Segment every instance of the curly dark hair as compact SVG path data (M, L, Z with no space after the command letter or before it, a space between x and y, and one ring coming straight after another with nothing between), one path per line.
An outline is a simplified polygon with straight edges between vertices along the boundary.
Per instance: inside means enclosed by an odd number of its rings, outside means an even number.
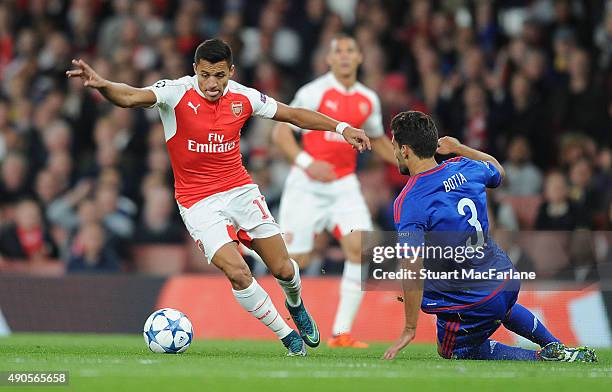
M414 153L420 158L430 158L434 156L438 146L438 130L432 118L426 114L418 111L406 111L398 114L391 120L391 127L393 136L399 145L408 145Z

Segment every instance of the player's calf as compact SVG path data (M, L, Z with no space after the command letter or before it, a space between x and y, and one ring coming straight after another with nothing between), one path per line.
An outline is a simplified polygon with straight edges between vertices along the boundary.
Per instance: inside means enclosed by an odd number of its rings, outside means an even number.
M272 274L276 277L279 284L285 293L286 297L286 305L303 340L306 344L312 347L316 347L320 341L320 335L316 324L306 309L301 298L301 282L299 268L296 262L290 259L284 242L280 234L269 238L258 239L253 241L253 249L260 255Z
M223 272L231 283L234 290L240 290L245 289L251 285L253 278L250 269L240 254L235 243L231 242L224 245L215 253L212 259L212 263Z
M250 314L271 330L282 342L288 350L290 355L305 355L305 349L299 346L292 337L298 335L287 324L284 319L277 310L268 294L258 283L252 276L247 264L238 252L236 244L232 242L224 245L215 253L212 260L213 264L223 271L232 284L232 292L238 303Z

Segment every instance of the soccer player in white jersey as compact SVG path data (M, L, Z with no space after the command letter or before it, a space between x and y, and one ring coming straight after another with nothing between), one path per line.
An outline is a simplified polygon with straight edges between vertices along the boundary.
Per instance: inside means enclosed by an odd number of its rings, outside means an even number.
M369 140L363 131L310 110L291 108L257 91L230 80L234 73L231 49L225 42L217 39L204 41L196 50L193 67L195 75L173 80L160 80L150 87L138 88L104 79L82 60L73 60L74 69L67 71L67 77L81 77L85 86L96 89L109 101L121 107L157 107L160 113L175 180L175 195L182 218L189 232L209 261L222 270L231 283L234 296L241 306L275 333L288 350L288 355L306 355L305 344L315 348L321 341L316 324L305 308L301 298L301 284L298 266L289 256L278 225L271 216L263 197L242 164L239 144L241 127L251 115L292 123L299 127L334 131L342 135L352 146L360 151L370 148ZM300 334L287 325L262 287L258 284L238 250L238 241L248 244L259 254L286 294L286 305Z
M303 130L302 149L298 144L289 124L277 124L272 135L275 142L294 165L286 181L280 208L279 219L291 257L303 268L310 264L315 233L326 230L333 234L340 243L346 257L340 288L340 297L332 332L333 336L328 341L329 347L345 347L366 348L367 344L356 340L349 332L362 300L360 263L361 231L372 230L371 217L363 197L355 171L357 157L350 144L332 132L315 132L320 128L304 127L294 127ZM330 68L329 72L300 88L290 106L316 110L340 121L346 122L357 128L363 128L370 138L373 151L389 163L395 164L392 144L384 132L379 98L376 93L357 81L357 72L363 57L355 40L351 36L341 35L331 41L327 58Z

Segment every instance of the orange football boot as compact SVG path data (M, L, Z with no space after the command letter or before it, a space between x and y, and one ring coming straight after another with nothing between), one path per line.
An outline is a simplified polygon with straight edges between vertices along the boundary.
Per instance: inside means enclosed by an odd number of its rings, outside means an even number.
M359 348L368 348L369 346L367 343L359 341L354 338L348 333L343 333L329 338L327 343L329 347L334 348L342 347Z

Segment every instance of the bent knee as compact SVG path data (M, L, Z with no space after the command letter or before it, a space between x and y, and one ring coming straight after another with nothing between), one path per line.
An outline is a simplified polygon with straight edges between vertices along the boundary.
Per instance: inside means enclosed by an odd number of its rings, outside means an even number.
M273 276L278 279L287 281L292 279L295 272L292 261L287 257L283 262L278 263L274 264L279 266L270 270Z

